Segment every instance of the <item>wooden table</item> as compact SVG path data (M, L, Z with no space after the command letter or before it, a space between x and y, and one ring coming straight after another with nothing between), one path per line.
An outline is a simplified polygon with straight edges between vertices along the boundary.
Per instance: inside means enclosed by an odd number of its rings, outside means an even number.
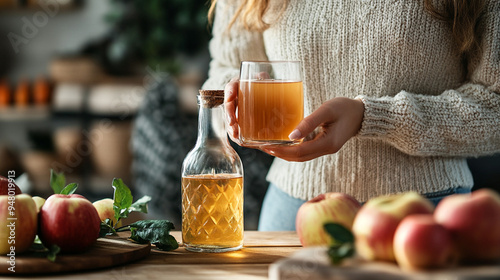
M148 257L140 261L121 266L94 271L72 273L57 275L48 275L35 278L37 279L72 279L91 280L95 279L116 280L187 279L191 280L202 279L228 279L232 280L261 279L268 279L268 269L270 264L297 251L302 248L295 232L267 232L245 231L244 248L238 251L223 253L195 253L187 251L182 247L172 252L164 252L153 249ZM178 241L182 240L180 232L171 233ZM17 276L16 279L24 279Z

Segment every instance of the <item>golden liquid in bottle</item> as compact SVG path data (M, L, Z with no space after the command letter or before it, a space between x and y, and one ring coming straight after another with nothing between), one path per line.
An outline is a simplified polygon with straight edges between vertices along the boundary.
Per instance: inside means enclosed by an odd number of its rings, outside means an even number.
M187 176L182 178L182 236L183 242L186 247L199 248L241 248L243 240L243 179L241 175L229 174L216 174L214 175L197 175Z

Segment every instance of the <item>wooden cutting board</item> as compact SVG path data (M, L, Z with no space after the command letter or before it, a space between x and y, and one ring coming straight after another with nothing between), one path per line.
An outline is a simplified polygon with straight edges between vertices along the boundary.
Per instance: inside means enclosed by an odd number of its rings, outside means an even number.
M55 262L50 262L47 258L38 256L32 253L28 253L16 256L15 261L15 275L24 274L42 274L90 270L114 266L131 262L144 258L150 254L151 248L151 244L137 244L127 240L123 235L119 237L111 237L99 238L95 244L86 252L78 254L58 254ZM10 267L9 260L7 256L0 256L0 274L7 275L14 275L8 268Z
M282 259L272 264L269 269L269 276L270 280L294 279L308 280L353 279L385 279L451 279L455 280L462 279L500 279L500 263L487 265L463 266L437 270L427 271L413 271L413 272L401 270L395 263L383 262L369 262L354 258L346 260L341 266L332 266L330 263L326 253L326 248L306 248L298 251L290 257Z

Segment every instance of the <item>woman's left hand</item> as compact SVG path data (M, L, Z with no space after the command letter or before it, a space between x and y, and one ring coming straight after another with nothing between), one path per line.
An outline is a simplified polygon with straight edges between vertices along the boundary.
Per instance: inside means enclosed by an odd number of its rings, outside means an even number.
M362 123L364 112L364 105L361 100L342 97L336 97L324 103L315 111L301 121L294 131L290 134L289 138L293 140L305 138L310 134L318 127L322 130L311 140L305 141L300 144L292 146L261 146L260 149L268 154L290 161L306 161L328 154L336 153L348 140L359 132Z

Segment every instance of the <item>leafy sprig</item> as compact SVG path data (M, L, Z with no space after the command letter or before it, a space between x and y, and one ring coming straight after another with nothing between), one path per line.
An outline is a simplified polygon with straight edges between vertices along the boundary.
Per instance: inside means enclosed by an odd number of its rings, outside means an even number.
M112 182L112 186L114 190L113 200L113 204L114 216L116 223L113 223L112 219L107 219L103 222L101 222L101 230L100 235L101 237L112 234L116 234L117 230L120 220L128 217L131 212L135 212L148 213L147 203L152 199L148 196L144 196L135 202L133 204L133 197L131 191L128 187L122 180L118 178L114 178Z
M57 255L60 251L60 247L56 245L53 245L49 247L44 246L38 236L36 234L35 239L30 248L30 250L34 252L36 254L34 255L39 255L43 257L46 257L49 261L54 262L55 262Z
M69 195L74 193L78 187L78 183L71 183L66 186L66 179L64 173L58 173L51 169L50 172L50 185L55 194L60 194ZM54 245L47 247L43 244L37 234L33 243L30 249L39 255L46 256L49 261L55 262L57 255L60 251L60 246Z
M128 217L131 212L148 213L147 203L152 199L148 196L144 196L134 202L131 192L127 185L120 178L114 178L112 184L114 191L113 205L115 224L110 218L101 223L101 229L100 236L112 235L124 231L131 231L130 239L141 244L150 243L155 245L158 249L168 251L177 249L179 245L175 238L170 234L170 230L174 229L174 224L166 220L141 220L131 224L116 228L120 220Z
M328 250L327 253L332 263L336 265L341 263L344 259L353 256L355 252L354 242L355 240L353 235L351 231L340 224L336 223L325 223L324 226L324 230L332 237L333 241Z
M166 220L141 220L129 225L131 233L131 237L130 238L138 243L142 244L150 242L155 245L158 249L168 251L174 250L179 247L178 243L174 237L170 234L170 230L174 228L174 224Z
M122 219L128 218L129 214L133 212L148 213L148 204L151 200L151 196L144 196L134 202L131 191L121 178L114 178L112 182L112 186L114 190L113 201L114 218L115 224L112 219L107 219L101 223L100 230L100 237L116 234L117 232L130 231L131 233L130 239L141 244L149 243L153 244L160 250L168 251L177 249L179 245L175 238L169 233L174 227L173 223L167 220L141 220L126 226L118 227ZM62 194L69 195L74 193L79 185L75 183L66 184L66 176L62 173L58 173L51 169L50 181L50 185L55 194ZM49 248L45 247L37 236L31 248L36 253L47 257L50 261L54 262L60 250L59 246L54 245Z
M74 193L78 187L78 183L71 183L67 185L66 184L66 179L64 174L62 173L57 173L53 170L51 168L50 185L55 194L62 194L69 195Z

